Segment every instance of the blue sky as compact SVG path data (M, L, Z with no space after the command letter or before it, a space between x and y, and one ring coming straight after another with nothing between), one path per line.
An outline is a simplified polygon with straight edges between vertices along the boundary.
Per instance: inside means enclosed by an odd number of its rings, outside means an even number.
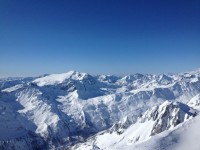
M197 69L200 67L200 0L132 0L35 0L31 1L23 0L0 0L0 76L35 76L47 73L59 73L74 70L96 74L129 74L138 72L143 73L154 73L179 72Z

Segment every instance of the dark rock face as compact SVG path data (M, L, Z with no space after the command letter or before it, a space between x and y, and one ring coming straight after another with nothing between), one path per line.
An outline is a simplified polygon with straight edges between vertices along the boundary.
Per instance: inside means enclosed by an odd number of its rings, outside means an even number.
M30 132L29 131L26 135L19 137L15 138L1 139L0 140L0 149L3 150L28 150L26 149L35 150L41 150L41 149L45 150L49 149L48 145L43 138L42 138L34 133Z

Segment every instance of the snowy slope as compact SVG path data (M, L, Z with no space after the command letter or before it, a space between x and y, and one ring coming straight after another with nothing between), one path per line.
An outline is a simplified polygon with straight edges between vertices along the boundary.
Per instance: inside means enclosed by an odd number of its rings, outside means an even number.
M134 129L138 128L138 135L140 135L139 128L142 122L138 122L138 117L151 114L146 114L150 108L163 103L167 100L169 105L175 114L180 112L183 116L178 117L180 122L184 122L190 114L188 112L182 113L183 109L179 109L180 105L188 104L191 108L199 105L199 100L197 95L200 94L200 70L178 74L163 74L159 75L141 74L128 75L123 77L119 77L110 75L102 75L94 76L84 73L73 71L61 74L44 75L37 78L12 78L0 79L0 116L1 120L0 127L0 146L7 148L4 141L15 143L17 138L19 143L26 141L35 141L33 143L38 142L42 144L28 144L26 146L30 149L37 145L43 149L64 148L69 148L74 144L78 142L82 142L98 133L104 132L108 130L117 136L125 134L132 125L135 124ZM172 123L175 119L172 113L170 117L171 122L166 121L164 125L157 120L148 120L143 121L142 125L145 129L146 123L149 128L145 133L145 135L141 135L138 141L145 141L149 136L153 136L159 132L170 129L175 127L177 123ZM130 135L130 141L134 142L139 137ZM158 116L163 116L162 111L158 111ZM156 133L152 133L152 128L156 128ZM165 128L160 128L155 125L161 125ZM45 148L43 143L48 143ZM188 108L188 105L183 108ZM141 131L144 129L141 126Z
M188 103L189 106L194 108L198 110L200 110L200 94L197 95L191 99Z
M127 122L127 118L119 123L118 122L118 126L117 130L113 130L113 128L110 129L100 133L92 137L86 142L83 144L79 144L73 147L73 149L89 149L94 147L102 149L122 149L120 148L126 146L130 148L136 144L143 142L148 140L155 135L167 130L172 130L178 125L196 116L196 110L182 103L176 102L171 102L167 101L162 104L163 105L153 107L152 109L148 110L144 113L142 117L138 118L138 121L132 124L129 122Z

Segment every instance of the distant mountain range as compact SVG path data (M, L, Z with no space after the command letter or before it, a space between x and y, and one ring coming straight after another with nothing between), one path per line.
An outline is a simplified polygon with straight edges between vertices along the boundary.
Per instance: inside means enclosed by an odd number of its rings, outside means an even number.
M110 75L99 75L93 76L89 74L72 71L61 74L54 74L31 78L0 78L0 150L17 150L54 149L95 150L99 149L104 150L130 150L143 150L176 149L181 144L182 138L186 136L182 131L186 131L200 120L199 114L200 108L200 70L195 71L177 74L161 74L157 75L147 74L135 74L122 77ZM198 145L196 150L200 150L200 144Z

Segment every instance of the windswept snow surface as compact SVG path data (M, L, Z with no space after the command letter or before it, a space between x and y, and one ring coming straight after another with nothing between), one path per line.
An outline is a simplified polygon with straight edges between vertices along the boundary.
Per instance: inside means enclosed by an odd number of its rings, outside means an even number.
M72 79L79 80L83 79L83 78L85 75L85 73L80 73L73 71L69 71L69 72L61 74L53 74L42 77L34 80L33 83L35 83L39 86L52 85L59 84L65 81L66 80L71 78Z
M61 74L44 75L37 78L8 78L0 79L0 149L61 149L120 149L122 148L127 149L135 147L144 148L142 142L148 145L148 141L156 139L161 135L165 139L172 133L181 126L186 126L185 123L190 124L195 116L198 116L199 107L200 83L200 73L198 69L197 71L175 74L162 74L158 75L144 74L137 74L121 77L109 75L102 75L94 76L84 73L73 71Z

